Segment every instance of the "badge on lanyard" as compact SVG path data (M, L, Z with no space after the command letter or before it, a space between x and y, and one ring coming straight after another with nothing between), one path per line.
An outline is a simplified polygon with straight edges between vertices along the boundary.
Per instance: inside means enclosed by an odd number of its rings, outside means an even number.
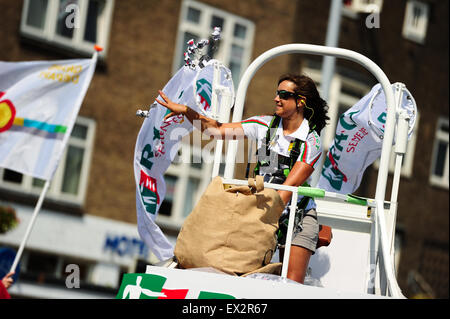
M277 133L274 138L270 141L269 146L270 149L273 149L277 143L278 139L279 139L279 135Z
M295 141L294 139L293 141L291 141L289 146L288 149L289 154L294 146L295 142Z

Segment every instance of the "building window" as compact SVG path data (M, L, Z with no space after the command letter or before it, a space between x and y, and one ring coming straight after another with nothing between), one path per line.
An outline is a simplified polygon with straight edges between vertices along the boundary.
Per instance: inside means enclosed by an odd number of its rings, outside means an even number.
M184 65L184 53L187 48L187 42L191 39L198 41L202 39L208 39L214 27L221 27L221 38L218 47L215 51L208 46L208 55L212 58L216 59L220 61L231 70L235 86L237 86L243 72L250 62L254 33L254 25L251 21L193 0L184 0L181 9L180 20L173 66L172 73L176 73L179 68Z
M418 43L423 44L425 41L427 30L429 15L429 9L428 4L420 1L410 0L406 6L405 16L404 20L402 33L404 37L408 39Z
M95 122L89 118L78 117L74 126L72 132L53 178L48 191L46 197L53 200L82 205L84 202L88 181L88 174L90 166L95 130ZM7 169L0 169L0 189L6 189L23 193L39 195L45 181Z
M358 13L380 13L382 9L383 0L343 0L343 4L342 13L347 16L351 17L356 18Z
M173 203L175 199L176 187L177 182L179 178L177 176L169 174L166 174L164 180L165 178L166 187L166 191L164 200L161 205L159 212L159 214L167 216L171 217L172 213Z
M67 268L68 265L72 265L77 268L79 277L77 278L80 282L80 287L83 287L87 285L94 287L94 285L103 286L100 284L96 284L92 274L94 269L100 264L94 262L74 257L69 257L46 252L37 251L25 249L21 261L21 278L29 282L36 282L41 285L48 283L52 283L55 287L67 285L66 279L71 272Z
M99 58L105 58L108 46L108 41L114 3L114 0L24 0L20 30L22 36L84 55L88 54L92 54L94 44L101 46L104 50L99 53Z
M448 189L449 187L449 122L448 118L439 118L438 120L432 155L431 163L430 182L433 185L442 187Z
M172 228L179 229L183 223L185 218L191 212L199 198L210 182L213 164L212 162L213 156L208 156L208 159L202 158L202 150L196 147L186 143L188 135L181 144L180 149L177 156L167 170L164 177L166 184L166 193L158 214L157 221L160 225Z

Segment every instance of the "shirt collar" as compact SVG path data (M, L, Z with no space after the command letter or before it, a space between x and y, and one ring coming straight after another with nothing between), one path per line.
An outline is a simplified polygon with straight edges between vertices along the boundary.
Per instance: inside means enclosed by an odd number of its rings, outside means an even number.
M297 138L305 142L309 133L309 124L308 120L304 119L303 120L299 128L295 131L287 136L294 138L294 139ZM278 129L280 130L279 133L279 134L283 134L282 126L282 122L281 120Z

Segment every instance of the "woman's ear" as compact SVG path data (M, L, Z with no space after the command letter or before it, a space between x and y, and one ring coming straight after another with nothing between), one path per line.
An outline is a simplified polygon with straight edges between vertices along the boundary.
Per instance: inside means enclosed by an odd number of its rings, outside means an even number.
M298 102L298 107L306 105L305 104L305 99L299 99Z

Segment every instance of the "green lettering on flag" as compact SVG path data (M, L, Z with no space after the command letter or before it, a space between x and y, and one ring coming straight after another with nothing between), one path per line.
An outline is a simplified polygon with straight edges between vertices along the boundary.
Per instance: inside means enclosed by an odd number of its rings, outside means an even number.
M359 112L360 111L357 111L349 113L349 117L352 122L353 123L348 123L345 121L345 117L344 114L340 116L340 118L339 122L342 126L343 128L347 130L351 130L357 127L357 125L352 118L353 115Z
M142 152L140 164L141 164L150 170L151 170L153 164L149 159L154 157L154 156L151 145L150 144L146 144Z

